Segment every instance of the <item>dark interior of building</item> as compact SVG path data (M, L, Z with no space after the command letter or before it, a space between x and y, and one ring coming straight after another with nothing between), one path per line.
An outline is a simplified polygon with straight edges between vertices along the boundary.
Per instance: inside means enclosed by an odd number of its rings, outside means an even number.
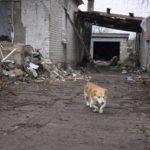
M106 60L106 61L110 60L113 56L118 56L116 57L120 58L120 42L114 42L106 41L102 42L98 41L99 42L94 42L94 47L93 56L94 60Z

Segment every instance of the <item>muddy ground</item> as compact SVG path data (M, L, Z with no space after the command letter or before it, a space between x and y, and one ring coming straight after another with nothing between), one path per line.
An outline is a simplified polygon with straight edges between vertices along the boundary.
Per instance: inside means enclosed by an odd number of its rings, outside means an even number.
M104 70L99 73L89 73L92 77L92 81L102 86L106 87L109 91L107 107L104 109L104 113L102 114L95 113L85 106L85 102L83 96L83 86L86 82L82 80L78 80L75 82L70 81L64 82L57 82L49 83L47 80L41 83L36 83L32 81L29 83L24 83L18 82L0 91L0 150L149 150L150 148L150 82L146 82L146 84L142 84L141 82L127 81L126 76L119 72L107 70Z

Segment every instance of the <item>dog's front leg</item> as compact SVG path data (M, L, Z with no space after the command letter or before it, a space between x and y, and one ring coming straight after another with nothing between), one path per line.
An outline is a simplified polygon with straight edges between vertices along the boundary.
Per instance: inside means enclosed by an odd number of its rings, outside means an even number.
M90 106L90 104L88 100L86 100L86 106Z
M103 110L106 105L106 100L104 100L99 110L99 113L103 113Z
M90 106L89 98L88 97L85 91L84 94L84 98L86 101L86 106Z
M89 99L90 100L89 103L89 107L92 108L93 104L93 100L91 96Z
M94 112L98 111L98 106L94 105L92 105L92 108L94 108L93 112L94 110Z

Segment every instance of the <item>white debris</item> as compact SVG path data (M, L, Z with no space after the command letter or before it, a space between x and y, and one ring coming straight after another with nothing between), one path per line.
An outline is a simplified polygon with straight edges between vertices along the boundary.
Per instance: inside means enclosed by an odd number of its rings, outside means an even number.
M29 63L29 67L36 70L40 67L39 66L32 63Z
M122 74L127 74L127 70L122 70Z
M34 69L30 67L26 68L31 72L33 73L31 74L35 77L39 76L38 75L35 69Z

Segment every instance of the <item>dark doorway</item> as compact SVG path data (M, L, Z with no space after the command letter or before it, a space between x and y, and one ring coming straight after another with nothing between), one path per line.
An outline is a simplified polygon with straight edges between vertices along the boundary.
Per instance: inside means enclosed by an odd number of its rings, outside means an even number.
M3 1L1 2L0 3L0 39L3 38L4 38L5 41L5 38L10 38L10 27L9 23L10 19L9 21L10 18L8 18L8 9L10 6L10 2L6 1L8 2Z
M105 42L94 42L94 47L93 56L94 60L106 60L106 61L110 60L113 56L118 56L116 57L120 58L120 42L112 42L108 41L110 42L106 41L107 42L103 41Z

